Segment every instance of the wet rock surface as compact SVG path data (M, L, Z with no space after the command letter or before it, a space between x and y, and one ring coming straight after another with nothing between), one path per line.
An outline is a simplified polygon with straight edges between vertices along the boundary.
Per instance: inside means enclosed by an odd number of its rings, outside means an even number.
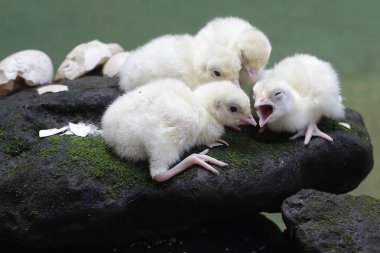
M380 200L375 199L367 196L352 196L345 194L337 195L311 190L303 190L295 195L285 200L282 206L282 212L289 236L296 241L301 252L379 252L380 248Z
M290 134L259 133L256 127L244 127L242 133L228 130L223 139L229 142L230 147L218 147L211 150L209 155L228 163L228 167L219 169L220 175L216 176L198 168L188 170L164 184L155 183L150 177L147 162L135 163L119 159L107 146L100 136L82 138L69 136L37 137L40 129L59 128L71 122L82 122L98 124L105 109L121 93L117 88L117 79L88 76L76 80L62 82L69 86L69 92L39 95L34 88L25 89L10 96L0 97L0 240L17 242L26 245L105 244L138 240L146 238L158 238L170 234L184 232L208 219L264 211L279 211L282 200L304 188L311 188L334 193L345 193L355 188L371 170L373 165L372 146L360 114L352 110L347 110L347 117L343 121L350 124L350 130L329 119L323 119L319 125L320 129L335 139L330 143L322 139L314 138L306 148L302 139L289 141ZM192 151L202 151L205 147L199 147Z

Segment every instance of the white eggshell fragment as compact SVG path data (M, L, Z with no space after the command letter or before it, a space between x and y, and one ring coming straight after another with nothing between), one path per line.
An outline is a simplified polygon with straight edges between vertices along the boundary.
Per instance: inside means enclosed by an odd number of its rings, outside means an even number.
M41 138L50 136L66 131L69 127L67 126L65 126L59 129L56 128L52 129L48 129L40 130L39 133L39 137Z
M350 124L343 122L339 122L338 124L348 129L352 129L351 128Z
M104 76L108 77L112 77L116 76L119 72L122 66L129 55L131 53L127 52L122 52L116 54L109 59L104 66L102 72Z
M124 50L119 44L115 43L108 43L107 45L112 54L113 55L123 52L124 52Z
M83 43L77 46L68 54L63 62L58 69L54 80L58 80L67 79L72 80L81 76L97 67L97 66L102 65L113 55L113 52L118 52L123 49L118 44L114 43L106 44L101 42L97 40L94 40L87 43Z
M67 85L53 84L49 85L43 86L37 89L37 93L40 95L47 93L56 93L60 92L67 91L69 90Z
M51 83L53 78L53 65L51 59L44 52L37 50L25 50L13 54L7 57L0 62L0 95L4 95L20 86L22 84L26 84L30 86L33 86L42 84Z

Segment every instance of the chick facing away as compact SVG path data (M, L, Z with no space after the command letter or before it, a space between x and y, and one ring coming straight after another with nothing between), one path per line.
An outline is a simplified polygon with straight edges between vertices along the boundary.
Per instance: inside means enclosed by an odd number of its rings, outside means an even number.
M330 64L313 56L305 54L297 54L281 61L272 69L265 71L263 79L257 82L253 88L253 98L255 102L254 106L257 110L260 128L266 126L271 130L278 132L285 131L295 133L290 139L295 139L301 136L305 136L304 142L306 146L309 143L312 136L317 136L332 141L332 138L318 129L317 122L324 116L335 119L344 117L344 107L342 103L342 98L340 94L340 87L337 74Z
M189 35L165 35L152 40L131 53L123 65L119 74L120 80L119 84L121 89L125 91L130 91L155 79L170 78L179 79L193 89L201 84L212 81L223 80L230 80L239 85L239 72L241 68L241 64L239 56L227 49L216 44L200 41Z
M173 167L169 168L180 159L184 152L197 145L206 145L214 143L224 134L224 126L236 127L242 124L256 124L251 114L249 98L245 93L230 81L218 81L202 85L193 91L181 81L173 79L159 79L140 87L120 97L112 103L106 111L102 119L103 136L107 142L120 157L135 161L148 159L150 163L150 173L153 179L160 182L166 181L181 172L196 164L213 173L218 174L217 170L210 166L207 162L220 166L226 166L226 164L206 155L207 151L197 154L192 154Z
M195 37L201 40L211 43L215 43L225 47L239 55L243 68L240 74L240 79L244 82L256 82L258 72L262 70L267 63L269 59L271 51L271 45L269 40L264 33L243 19L235 17L225 17L223 18L216 18L210 21L197 33ZM250 80L246 78L247 76L251 79Z

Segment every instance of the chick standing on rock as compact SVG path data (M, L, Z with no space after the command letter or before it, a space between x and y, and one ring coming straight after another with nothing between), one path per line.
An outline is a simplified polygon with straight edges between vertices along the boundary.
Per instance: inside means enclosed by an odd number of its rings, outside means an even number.
M226 164L206 155L208 150L199 154L192 154L169 170L169 166L178 161L183 153L196 145L206 145L214 143L224 134L224 126L238 127L237 125L246 124L257 125L251 114L249 98L245 93L230 81L221 81L205 84L192 91L183 82L173 79L160 79L147 84L121 96L108 108L102 119L103 135L109 145L113 147L119 156L136 161L150 159L150 173L153 179L159 182L165 181L195 164L199 165L213 173L218 174L218 171L205 162L209 162L221 166L226 166Z
M344 117L344 108L340 91L338 76L330 64L310 55L302 54L297 54L283 60L276 65L273 69L265 71L263 79L257 82L253 88L253 98L255 101L254 107L258 109L259 123L260 127L266 126L271 130L278 132L285 131L297 133L289 139L293 140L301 136L305 136L305 146L309 143L312 136L317 136L332 141L331 137L319 130L316 124L322 116L336 119Z
M164 35L149 42L131 53L123 65L119 74L120 80L120 88L125 91L130 91L137 87L156 79L167 78L174 78L182 81L192 89L203 83L220 80L230 80L239 86L239 72L241 68L241 63L238 55L223 47L211 43L201 42L189 35Z
M248 22L242 19L235 17L227 17L225 18L217 18L210 21L199 31L195 37L201 40L211 43L215 43L227 48L239 55L243 68L240 74L241 82L256 82L258 72L267 64L271 51L271 45L266 35L261 31L253 26ZM249 78L246 77L248 73Z

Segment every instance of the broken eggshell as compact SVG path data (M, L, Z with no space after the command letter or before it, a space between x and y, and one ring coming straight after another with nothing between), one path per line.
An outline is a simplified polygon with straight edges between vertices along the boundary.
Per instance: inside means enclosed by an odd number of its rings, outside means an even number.
M37 50L24 50L15 53L7 57L0 62L0 95L5 95L21 86L21 85L26 84L30 86L33 86L42 84L51 83L53 78L53 65L51 60L48 55L41 51Z
M101 42L97 40L94 40L87 43L83 43L75 47L66 57L66 58L59 67L56 74L55 78L56 82L58 80L67 79L72 80L81 76L97 67L97 66L102 65L114 54L123 51L123 48L119 45L115 43L111 43L107 44Z
M107 44L106 44L110 51L111 51L112 55L115 55L119 53L124 52L124 50L119 44L115 43L109 43Z
M116 76L119 72L122 66L129 55L131 53L127 52L120 52L122 53L118 53L111 57L105 64L102 71L103 75L104 76L108 77L112 77Z

